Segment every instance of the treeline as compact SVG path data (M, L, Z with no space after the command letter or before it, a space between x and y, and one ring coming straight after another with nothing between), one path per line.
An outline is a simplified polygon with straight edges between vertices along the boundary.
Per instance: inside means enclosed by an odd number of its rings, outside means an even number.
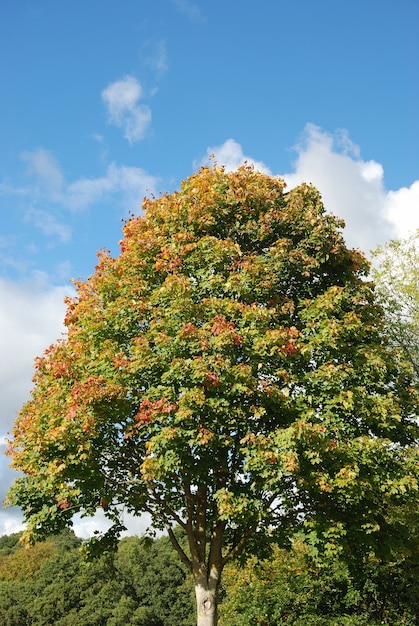
M18 534L0 537L0 623L5 626L194 626L196 622L192 581L178 560L166 536L155 540L132 537L122 539L115 554L106 554L91 562L86 562L80 549L82 543L70 530L29 548L21 548ZM303 545L296 545L293 550L275 549L269 559L250 558L245 565L234 564L227 568L221 593L220 626L376 626L384 624L394 626L413 626L419 624L419 563L412 557L385 565L369 558L356 572L351 572L345 564L337 560L319 568L310 563Z

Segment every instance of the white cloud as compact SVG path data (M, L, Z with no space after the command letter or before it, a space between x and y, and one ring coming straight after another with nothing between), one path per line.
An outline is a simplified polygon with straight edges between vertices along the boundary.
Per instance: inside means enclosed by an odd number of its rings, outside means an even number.
M164 39L155 40L147 39L142 44L140 52L140 57L146 65L156 73L158 77L162 77L168 70L167 47Z
M205 166L209 164L213 157L219 165L224 165L227 171L231 171L236 169L245 162L253 165L256 170L269 174L271 174L270 169L263 162L257 161L243 153L242 146L233 139L228 139L222 145L210 147L207 150L206 155L199 164Z
M419 181L415 181L409 188L404 187L395 191L389 191L387 195L387 214L388 218L394 226L396 231L396 236L402 238L406 238L419 227Z
M143 139L151 121L151 109L146 105L138 104L143 95L141 86L137 79L132 76L127 77L110 84L102 91L102 98L107 107L110 124L111 123L123 129L125 138L131 143L133 143Z
M0 420L0 503L2 502L8 489L16 475L9 465L8 459L3 455L7 433L9 433L20 409L29 396L33 371L33 362L35 357L41 355L47 347L64 333L63 321L65 310L64 297L72 292L70 287L49 285L43 274L38 273L33 275L31 282L17 283L0 277L0 352L2 356L0 364L0 395L1 399ZM22 529L22 515L18 509L15 508L0 512L0 534L8 534Z
M8 535L22 531L25 527L22 521L22 516L19 510L15 509L11 509L6 511L1 511L0 516L0 535Z
M360 248L368 252L379 243L386 241L394 234L394 229L387 216L386 208L387 194L384 185L384 174L382 166L374 161L363 161L360 157L359 147L351 142L346 133L340 132L333 135L325 132L311 124L306 126L301 140L295 148L297 155L294 172L283 175L289 188L293 187L304 181L313 183L321 192L326 210L335 214L346 221L345 238L349 245Z
M419 226L419 181L415 181L410 187L397 190L386 190L384 179L384 170L381 164L373 160L365 161L361 158L360 148L351 141L347 131L341 130L331 134L312 124L308 124L304 130L300 140L294 148L297 155L292 172L281 174L285 179L289 189L303 182L313 183L319 190L322 196L326 210L344 219L346 224L344 235L349 246L361 248L368 254L377 245L396 237L405 237ZM199 164L207 165L212 154L217 162L225 165L227 170L234 170L246 160L254 165L256 169L271 174L269 168L263 163L255 161L250 157L246 157L240 144L233 139L229 139L220 145L208 148L206 156Z
M1 399L0 420L0 436L5 436L10 429L19 409L29 396L33 371L33 362L36 356L42 354L46 347L61 336L64 331L63 322L65 312L64 297L73 291L70 286L53 286L45 282L44 274L33 274L31 281L19 283L0 278L0 352L2 356L0 364L0 395Z
M81 538L86 539L93 536L96 530L103 534L111 527L112 523L108 520L102 511L98 510L94 516L90 517L83 517L76 515L73 519L74 524L73 529L76 535ZM143 535L150 525L151 519L150 514L144 514L139 516L135 516L129 513L124 512L122 515L122 521L127 530L122 533L122 536Z
M61 337L65 331L63 324L65 310L64 297L74 293L70 286L51 286L43 273L35 273L30 282L19 283L0 278L0 352L2 356L0 364L0 395L1 399L0 420L0 507L10 486L17 475L9 466L9 460L4 455L7 439L20 409L30 396L31 380L34 372L33 365L35 357L41 355L47 347ZM99 512L92 518L74 518L74 530L79 537L90 537L96 529L103 532L110 526L104 515ZM22 512L16 507L0 510L0 535L18 532L24 528ZM150 521L148 516L135 517L125 512L123 518L128 530L125 534L142 534L148 526Z
M68 186L62 199L63 204L73 209L83 209L108 196L116 194L121 194L122 198L122 203L125 208L133 210L138 207L144 196L153 191L157 183L157 179L139 167L117 166L114 162L108 166L104 176L97 178L84 178L74 182Z

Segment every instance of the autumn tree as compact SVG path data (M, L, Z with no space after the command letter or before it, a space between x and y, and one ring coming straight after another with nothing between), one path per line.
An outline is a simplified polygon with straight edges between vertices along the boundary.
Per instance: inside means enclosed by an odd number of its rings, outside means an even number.
M14 467L23 472L10 491L9 502L22 507L28 523L26 537L32 540L70 524L74 514L92 515L100 508L114 524L102 540L112 541L122 528L121 511L150 514L155 526L166 530L181 559L195 578L198 626L217 624L217 592L224 566L237 555L304 531L312 545L330 551L369 551L386 536L391 501L416 488L412 454L405 455L416 437L416 399L409 375L383 338L381 309L375 304L373 287L366 279L369 264L361 253L346 248L341 232L342 222L325 212L318 190L304 183L286 193L284 182L244 166L231 174L217 166L200 171L183 182L179 192L143 201L144 214L126 221L119 257L102 252L93 276L77 283L78 296L68 302L66 321L68 335L37 360L32 399L24 406L17 421L9 451ZM180 543L173 529L177 524L186 532L187 546Z

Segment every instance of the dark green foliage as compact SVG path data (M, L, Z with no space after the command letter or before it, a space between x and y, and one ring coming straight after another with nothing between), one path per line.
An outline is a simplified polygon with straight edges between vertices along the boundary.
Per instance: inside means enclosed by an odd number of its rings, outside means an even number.
M66 532L28 550L18 544L19 534L0 538L0 572L11 571L14 577L0 579L0 625L5 626L195 626L193 588L167 537L149 542L137 537L121 539L116 553L105 555L89 563L83 562L79 548L81 542L71 531ZM370 557L356 572L350 572L347 565L336 559L319 569L308 561L307 551L303 544L297 544L292 551L275 549L269 559L260 560L253 556L244 566L234 563L226 569L220 626L395 626L417 626L419 622L419 566L416 548L408 558L385 565ZM15 567L18 558L31 565L29 569ZM177 532L180 542L185 539Z
M133 597L140 599L144 606L152 607L155 615L161 616L163 626L190 626L195 624L194 607L194 599L192 581L185 579L185 569L181 566L168 538L163 537L150 545L142 543L135 536L121 540L115 560L115 566L127 590L131 590Z
M0 536L0 557L7 555L11 553L16 550L19 546L19 540L22 533L13 533L15 534Z
M0 558L0 625L9 626L194 626L193 590L190 581L185 582L185 574L166 538L158 539L149 546L137 537L123 538L115 555L109 554L89 562L84 561L78 548L81 542L69 530L29 549L16 546L19 536L1 539L0 547L9 553ZM15 566L16 561L20 563L36 563L29 568ZM13 576L1 576L1 572L8 572L12 564Z

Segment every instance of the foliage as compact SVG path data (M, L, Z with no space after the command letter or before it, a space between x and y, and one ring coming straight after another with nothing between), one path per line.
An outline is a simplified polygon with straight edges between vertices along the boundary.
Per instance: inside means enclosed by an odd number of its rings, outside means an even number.
M315 567L309 558L304 544L297 542L291 550L274 549L271 559L259 560L254 556L240 569L233 563L225 569L223 586L227 595L221 604L221 626L252 626L258 624L265 626L308 626L416 626L419 622L419 595L417 587L418 563L408 559L388 564L381 563L371 557L366 557L362 570L353 576L344 561L335 558L322 568Z
M400 347L408 361L412 364L417 378L419 378L419 231L417 231L407 239L393 240L384 246L378 247L374 253L377 265L373 271L374 278L376 282L379 299L385 311L388 322L388 330L391 338L395 345Z
M19 546L19 541L22 533L14 533L10 535L4 535L0 536L0 557L11 553L16 550Z
M186 575L187 571L180 563L171 543L167 537L162 537L150 544L141 542L136 538L130 538L124 539L120 542L115 560L115 565L118 576L126 586L134 591L135 598L141 598L142 605L150 607L155 616L159 616L166 626L191 626L195 623L194 616L194 602L192 582Z
M81 557L79 540L69 533L47 539L51 554L18 545L15 551L2 557L1 566L5 570L19 552L23 558L33 551L38 555L38 569L14 569L15 576L0 579L0 623L6 626L117 626L194 626L193 585L166 536L149 542L137 537L126 537L119 542L116 553L103 556L88 564ZM415 626L419 624L418 549L410 557L389 563L382 563L368 555L356 573L352 573L345 562L335 558L319 569L308 557L308 548L301 542L296 542L291 550L274 547L270 559L259 559L253 555L243 567L235 560L225 568L222 594L220 626L288 625L301 626ZM182 535L176 531L179 541L184 542ZM1 543L7 542L7 538L1 538Z
M122 526L119 518L122 507L135 514L150 513L155 527L166 529L184 564L192 571L197 587L208 589L214 599L224 565L247 547L261 550L267 542L285 540L303 531L316 551L357 553L391 547L390 507L417 489L415 449L417 399L408 372L383 337L383 319L367 276L369 266L361 252L346 249L339 220L325 213L318 190L304 184L285 193L283 181L257 172L246 166L231 174L218 167L202 170L184 182L179 192L144 201L144 214L127 221L118 258L102 251L95 273L85 282L77 282L78 296L68 302L66 321L68 335L37 360L32 399L24 406L17 421L9 451L14 466L23 472L10 491L9 502L23 507L28 523L27 540L35 540L68 525L76 511L89 516L100 508L115 525L104 538L106 549L114 547ZM179 542L172 528L178 524L187 535L187 548Z
M115 555L105 555L89 564L83 560L79 549L80 541L67 535L59 535L28 549L20 547L12 554L2 557L1 571L7 571L11 565L13 576L0 577L0 622L6 626L105 626L194 626L192 587L184 569L178 563L177 555L170 546L167 538L158 539L148 547L137 537L122 539ZM29 562L37 558L37 568L17 568L13 565L18 554L21 564L29 557Z

